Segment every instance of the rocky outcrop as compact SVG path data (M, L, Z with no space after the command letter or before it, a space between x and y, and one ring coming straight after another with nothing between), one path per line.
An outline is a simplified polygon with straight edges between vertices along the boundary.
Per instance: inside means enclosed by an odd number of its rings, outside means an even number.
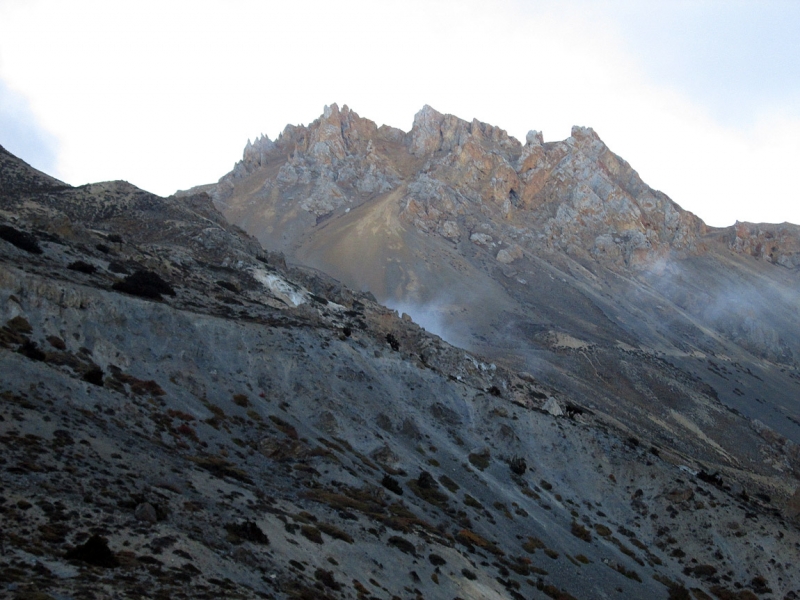
M326 107L321 117L308 126L287 126L275 142L264 136L259 137L253 145L248 141L243 157L230 174L222 178L212 192L215 202L220 206L231 208L240 185L251 186L257 179L257 188L251 191L253 198L266 202L275 197L282 196L298 199L301 208L317 218L326 216L341 208L357 205L366 198L392 190L400 183L399 174L387 159L376 151L376 145L383 141L395 139L398 135L390 128L378 128L374 122L361 118L346 106L341 109L335 104ZM258 178L262 169L268 170L269 176Z
M796 225L787 223L779 224L757 224L737 222L729 230L729 248L735 252L748 255L775 264L792 269L800 266L800 228Z
M246 147L242 161L211 190L216 204L226 215L265 242L263 230L276 227L286 204L310 217L302 229L290 234L295 243L317 224L382 195L403 188L399 207L402 219L426 235L437 235L453 243L476 232L492 235L497 240L533 251L563 252L616 268L644 268L670 255L685 256L702 251L703 222L642 182L630 165L610 151L591 128L575 127L566 141L545 144L541 132L530 131L524 145L499 128L474 120L470 122L440 113L426 105L416 116L408 134L365 120L345 106L340 110L334 103L310 126L288 126L275 143L262 136ZM290 250L291 239L281 249Z

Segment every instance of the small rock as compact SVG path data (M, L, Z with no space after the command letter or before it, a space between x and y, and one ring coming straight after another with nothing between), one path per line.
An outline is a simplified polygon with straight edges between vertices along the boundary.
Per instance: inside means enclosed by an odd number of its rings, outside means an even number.
M674 503L678 503L690 500L694 495L693 490L688 488L684 489L674 489L666 495L670 502Z
M470 241L477 244L488 246L492 244L492 237L489 235L481 233L473 233L470 237Z
M539 145L539 146L543 145L543 136L542 132L535 130L530 130L526 136L526 144L529 145Z
M459 228L456 222L452 221L445 221L442 226L442 235L447 238L455 240L459 238L460 234Z
M509 248L500 250L497 255L496 258L498 261L504 264L509 264L523 256L523 252L520 246L514 245Z
M551 396L544 404L542 408L547 412L553 416L562 416L565 414L563 409L555 398Z
M147 502L140 503L135 509L134 515L137 520L150 523L157 523L157 512L154 506Z

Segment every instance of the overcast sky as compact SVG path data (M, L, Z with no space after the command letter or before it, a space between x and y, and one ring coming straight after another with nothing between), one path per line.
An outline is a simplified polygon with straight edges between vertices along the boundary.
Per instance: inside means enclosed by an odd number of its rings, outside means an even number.
M629 162L645 181L713 225L724 226L737 220L800 223L800 44L800 1L671 0L625 1L379 1L115 0L0 0L0 143L35 166L75 185L120 178L162 195L217 179L231 169L248 139L264 133L274 139L286 124L310 123L320 115L325 104L344 103L364 117L408 131L415 113L425 104L468 120L475 118L501 127L522 141L528 129L542 130L546 141L565 139L572 125L592 126L611 149Z

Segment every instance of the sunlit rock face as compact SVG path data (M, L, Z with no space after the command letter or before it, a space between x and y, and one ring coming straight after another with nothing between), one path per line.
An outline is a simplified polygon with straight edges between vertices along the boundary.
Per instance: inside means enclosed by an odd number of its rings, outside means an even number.
M334 104L309 126L288 126L275 142L263 137L246 147L242 161L212 189L212 197L227 216L258 237L265 245L291 249L302 242L321 222L391 193L400 213L400 222L424 234L434 234L453 242L488 229L500 243L515 244L532 252L561 251L579 258L589 257L609 267L644 267L672 255L686 256L702 250L699 239L707 230L700 220L643 183L629 164L611 152L590 127L574 127L570 139L544 144L542 133L531 130L524 145L499 128L475 120L471 122L439 113L427 105L416 115L410 133L376 124ZM303 222L276 236L267 231L287 223L287 219Z

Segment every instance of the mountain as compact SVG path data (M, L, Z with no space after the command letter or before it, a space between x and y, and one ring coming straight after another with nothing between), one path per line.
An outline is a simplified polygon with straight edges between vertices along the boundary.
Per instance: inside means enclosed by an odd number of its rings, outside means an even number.
M281 140L251 143L233 174L204 190L161 199L120 180L71 188L0 150L0 487L0 591L13 598L153 597L310 598L708 598L797 597L800 548L797 445L788 434L729 406L728 387L765 399L759 410L779 414L795 380L793 323L788 321L793 229L740 225L735 236L709 228L645 186L587 130L561 145L517 144L500 130L423 110L410 134L376 126L334 106L310 128L288 128ZM559 214L558 195L572 186L571 180L626 181L634 202L675 216L644 247L622 230L604 251L582 244L593 235ZM724 330L697 298L730 281L773 286L741 332ZM608 187L619 208L584 226L603 232L603 219L620 218L633 204ZM426 308L445 340L412 321ZM375 299L407 302L412 318L380 304ZM526 152L552 158L517 169ZM572 190L579 209L592 195ZM520 227L524 219L538 220L541 230ZM487 170L480 177L471 170L477 160ZM464 341L476 354L446 342ZM719 323L734 314L720 307ZM591 174L601 160L607 171Z
M271 249L283 252L293 261L313 266L409 315L433 333L518 371L535 372L556 387L570 391L573 398L661 439L671 439L677 430L702 428L711 441L709 459L723 458L738 441L706 414L709 401L763 422L794 442L800 442L800 411L796 399L800 345L797 304L800 233L797 226L739 224L726 229L711 228L663 194L646 186L627 162L612 153L590 128L575 127L567 141L543 144L540 132L530 132L524 145L494 126L441 114L427 106L417 114L410 133L375 124L333 104L309 127L288 127L274 143L263 136L245 148L243 160L208 191L223 214Z

